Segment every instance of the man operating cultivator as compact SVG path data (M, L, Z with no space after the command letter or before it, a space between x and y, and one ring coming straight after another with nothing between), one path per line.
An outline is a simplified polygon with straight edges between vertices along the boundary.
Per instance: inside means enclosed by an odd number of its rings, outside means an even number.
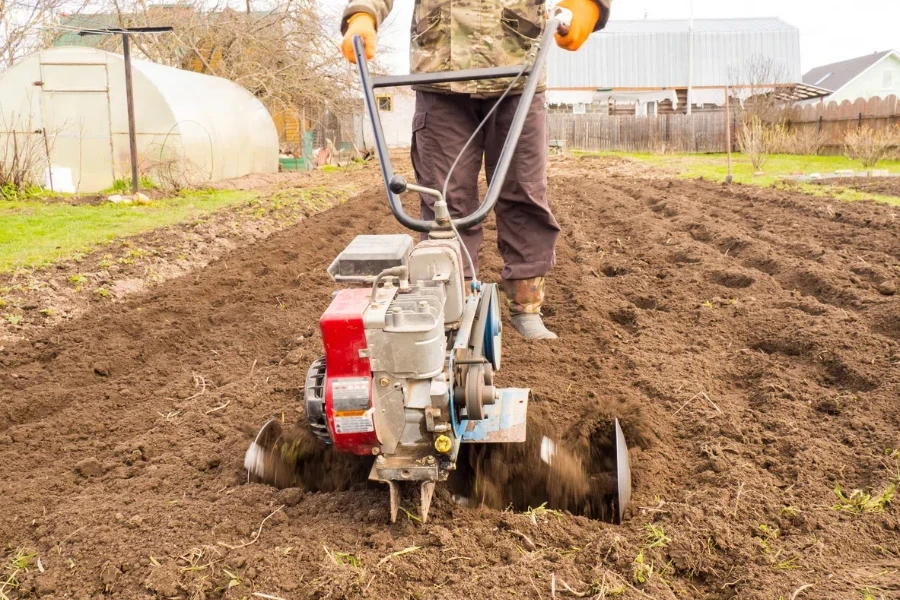
M515 329L528 339L553 339L557 337L543 325L541 312L545 291L545 276L555 264L555 247L560 229L547 203L547 141L545 93L545 72L543 68L527 77L424 82L413 86L417 92L411 155L418 185L441 190L454 219L473 212L479 207L478 178L483 163L489 183L496 174L503 180L496 206L498 246L504 262L502 278ZM414 73L434 73L521 66L540 43L546 20L546 2L539 0L416 0L411 29L411 68ZM349 61L356 62L352 40L357 35L363 39L367 60L376 56L376 31L392 9L393 0L351 0L344 13L342 51ZM555 33L555 42L565 50L577 51L592 33L603 28L609 17L611 0L562 0L557 6L571 13L565 31ZM509 171L498 172L499 158L519 105L523 102L529 106ZM483 228L479 225L459 231L476 270ZM434 195L421 194L421 218L434 219ZM522 95L527 80L538 80L532 97ZM478 274L466 265L465 277L470 280Z
M374 458L369 478L389 484L392 521L397 518L401 481L420 484L422 520L426 520L435 485L455 471L462 444L520 444L534 454L545 473L563 469L577 471L585 490L612 488L612 516L620 520L630 497L631 479L627 450L618 420L612 423L611 474L592 473L557 441L526 427L530 389L496 387L494 378L501 365L501 323L497 286L479 281L477 264L484 219L496 208L499 249L504 261L503 280L513 325L524 338L542 340L557 338L541 321L545 276L554 264L559 227L547 204L547 147L544 66L553 38L562 49L577 50L609 17L610 0L562 0L549 16L543 0L416 0L412 28L412 75L370 78L366 62L376 54L376 30L390 12L393 0L351 0L343 17L343 54L358 67L390 207L399 223L421 235L417 245L410 235L358 235L328 268L333 279L350 287L338 291L320 321L325 356L311 364L304 387L306 422L285 431L277 419L265 424L244 459L250 479L282 485L294 484L292 474L307 467L309 432L338 452ZM384 140L374 89L410 85L418 91L411 148L416 184L394 174ZM420 194L421 219L406 215L399 197L408 191ZM489 187L483 202L479 202L478 175L484 163Z

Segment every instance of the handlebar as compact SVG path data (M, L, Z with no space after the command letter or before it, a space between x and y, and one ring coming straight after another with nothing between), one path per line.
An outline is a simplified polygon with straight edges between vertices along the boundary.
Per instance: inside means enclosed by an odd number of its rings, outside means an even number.
M374 137L390 208L400 224L414 231L427 233L445 227L434 221L427 221L411 217L405 213L399 195L407 190L407 184L403 178L394 175L383 131L374 90L378 88L422 85L518 77L522 75L529 75L515 113L484 201L475 212L468 216L453 220L453 225L459 230L465 230L480 224L490 213L496 205L540 79L531 75L540 73L545 63L554 33L565 35L571 21L571 13L564 9L556 9L543 32L537 54L531 66L499 67L371 78L369 74L363 40L360 36L354 36L353 45L360 76L366 107L372 123Z

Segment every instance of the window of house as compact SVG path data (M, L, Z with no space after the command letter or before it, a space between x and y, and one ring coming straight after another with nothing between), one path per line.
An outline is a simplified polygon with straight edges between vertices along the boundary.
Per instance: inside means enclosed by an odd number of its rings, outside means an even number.
M580 115L586 114L586 105L583 103L574 103L572 107L573 114Z
M893 88L894 82L894 74L892 70L885 70L883 73L883 89L888 90Z
M384 112L392 112L393 108L392 96L377 96L377 102L379 111Z

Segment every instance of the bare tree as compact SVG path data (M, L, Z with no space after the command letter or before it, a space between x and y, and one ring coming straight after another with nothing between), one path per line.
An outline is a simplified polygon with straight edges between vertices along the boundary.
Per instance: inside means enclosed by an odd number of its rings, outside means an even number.
M56 31L63 16L80 13L90 0L0 0L0 74L24 57L45 45L48 32Z
M175 4L150 5L143 0L101 0L109 3L97 13L81 15L86 19L123 27L168 25L174 28L173 33L156 36L132 36L135 52L155 62L226 78L244 87L264 103L274 115L290 114L292 119L320 122L358 112L359 103L354 71L348 67L339 52L336 20L318 0L273 0L265 5L244 0L237 9L223 2L216 4L202 0L192 0ZM121 42L116 35L96 39L99 48L118 52ZM95 0L90 7L93 11L99 0Z
M737 114L740 125L736 138L739 149L749 158L756 171L761 171L767 162L770 155L784 147L786 133L785 122L786 111L788 104L786 100L787 75L784 65L770 58L756 55L739 70L731 73L734 88L743 100Z

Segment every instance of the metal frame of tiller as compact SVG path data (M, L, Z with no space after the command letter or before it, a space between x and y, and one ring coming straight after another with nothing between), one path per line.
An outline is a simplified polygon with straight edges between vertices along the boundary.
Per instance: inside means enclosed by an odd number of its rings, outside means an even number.
M436 217L433 222L410 217L404 210L399 195L407 191L413 191L437 197L439 204L443 205L444 199L439 191L407 183L403 177L394 174L382 126L374 89L390 87L401 87L481 80L528 77L484 201L475 212L452 222L457 230L466 230L479 224L490 214L497 202L540 80L540 74L545 64L554 34L558 31L565 32L571 23L571 12L565 9L555 9L543 32L536 55L531 65L525 65L394 76L371 77L367 66L364 43L360 36L354 37L353 44L366 106L372 124L375 142L390 207L394 215L401 224L411 230L424 233L444 229L450 229L449 216L442 214L443 206L435 207Z
M557 8L553 12L535 49L528 55L534 59L525 65L371 78L366 61L362 37L354 37L353 44L366 106L372 125L375 143L390 208L401 225L416 232L425 233L434 241L458 238L461 252L467 253L458 232L479 225L495 207L513 158L556 32L565 33L571 22L572 12ZM402 177L394 174L380 118L375 90L381 88L430 85L466 81L510 79L511 83L498 102L508 95L513 85L522 77L527 77L511 124L484 200L473 214L452 220L442 191L409 183ZM449 380L452 450L447 450L453 470L460 443L525 442L525 417L530 391L526 389L498 389L495 399L482 400L494 393L490 364L497 370L500 366L499 348L500 324L496 286L472 280L463 318L458 325L447 358ZM422 517L426 519L435 480L446 478L446 473L434 463L434 456L425 456L422 469L411 467L418 455L401 453L390 456L378 455L370 478L389 483L391 495L391 520L395 520L399 498L399 479L410 478L419 470L427 471L422 482ZM630 495L631 478L626 446L620 425L615 421L618 470L619 488L619 520ZM433 196L435 218L431 221L413 218L404 211L399 195L408 191ZM456 414L453 372L460 368L464 389L459 390L465 400L465 413ZM407 275L405 268L385 271L374 280L372 299L375 295L381 276ZM491 392L484 394L480 385L482 380Z

